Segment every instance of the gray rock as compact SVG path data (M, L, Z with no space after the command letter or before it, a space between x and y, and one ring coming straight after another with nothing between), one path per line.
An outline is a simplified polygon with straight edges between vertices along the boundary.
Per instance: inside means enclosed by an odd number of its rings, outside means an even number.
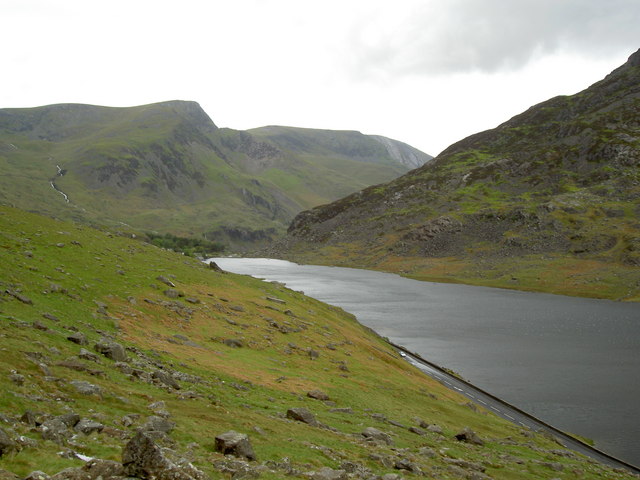
M15 441L8 435L4 429L0 428L0 457L13 451L17 449L17 445Z
M96 432L100 433L104 429L104 425L98 422L89 419L83 418L73 427L75 431L80 432L86 435Z
M57 417L52 419L47 420L41 425L40 429L43 440L50 440L60 445L62 445L71 434L67 426L60 418Z
M312 480L346 480L349 478L345 470L335 470L328 467L324 467L318 471L313 473L311 477Z
M59 419L69 428L73 428L79 422L81 417L78 414L74 413L67 413L69 414L64 414L57 417L55 417Z
M33 427L42 424L41 418L42 414L36 413L27 409L20 418L21 422Z
M455 435L455 438L460 441L480 446L484 445L484 441L478 436L476 432L467 427L462 430L462 431Z
M26 480L49 480L50 476L47 474L41 471L34 471L30 473L23 479Z
M152 374L152 378L158 380L162 383L168 386L177 390L181 388L180 386L173 376L169 372L162 370L155 370Z
M184 295L183 293L175 289L167 289L163 291L164 295L169 298L176 299Z
M98 459L91 459L81 467L77 468L68 468L48 478L51 480L117 480L123 479L124 475L123 467L121 463L115 461Z
M85 381L74 380L69 383L74 386L79 393L86 395L94 395L102 396L102 391L100 387Z
M330 410L330 412L335 413L353 414L354 413L351 407L345 407L343 408L334 408Z
M215 447L216 451L223 453L250 460L256 460L256 456L253 449L248 436L244 434L234 431L229 431L215 437Z
M175 288L176 286L173 282L166 277L161 275L155 278L157 280L172 288Z
M99 357L95 354L81 347L78 357L82 359L91 361L95 362L99 362Z
M422 473L418 465L411 461L407 459L400 459L395 462L394 468L400 470L406 470L415 474L419 474Z
M298 408L291 408L287 410L286 417L294 420L302 422L308 424L312 426L318 426L318 423L313 413L305 408L302 407Z
M319 390L313 390L308 392L307 393L307 397L323 401L327 401L331 398L325 393Z
M224 339L223 342L226 345L233 348L240 348L244 346L244 342L240 339L231 338L229 339Z
M426 434L426 432L421 429L413 426L408 429L411 432L422 436Z
M392 445L393 441L390 435L376 428L372 427L368 427L363 430L362 434L366 439L370 439L383 442L388 445Z
M419 448L418 452L420 455L428 458L432 458L436 456L437 455L435 451L431 448L427 446L426 446Z
M431 424L426 427L428 431L439 434L442 434L443 432L443 428L436 424Z
M16 385L20 386L24 384L25 380L25 379L24 375L18 374L17 372L13 372L9 375L9 379Z
M157 432L170 433L175 426L175 423L168 420L168 419L158 416L153 415L148 417L146 422L141 428L142 431L146 432L159 431Z
M104 341L96 343L94 346L95 351L117 362L123 362L127 361L127 357L126 352L124 348L121 344L115 342L102 340Z
M80 345L86 345L89 343L85 334L81 332L75 332L72 334L67 336L67 340Z
M206 475L188 462L185 461L177 463L167 458L160 447L144 432L138 432L127 444L123 450L122 457L122 463L123 471L125 476L151 480L205 480L209 478Z

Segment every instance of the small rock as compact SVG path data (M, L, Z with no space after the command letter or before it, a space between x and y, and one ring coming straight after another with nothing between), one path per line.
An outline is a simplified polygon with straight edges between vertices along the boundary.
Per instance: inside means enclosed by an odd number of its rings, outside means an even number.
M86 435L96 432L101 432L105 427L104 425L98 422L88 419L82 419L73 427L75 431L80 432Z
M459 433L455 435L455 438L460 441L480 446L484 445L484 441L477 435L477 433L467 427Z
M69 414L64 414L57 417L55 417L59 419L69 428L73 428L79 422L81 418L79 414L73 413L67 413Z
M93 394L101 396L102 392L100 387L85 381L74 380L69 383L74 386L79 393L86 395L93 395Z
M123 450L122 457L123 476L136 477L141 479L170 480L204 480L208 478L205 474L186 461L175 463L165 456L161 448L144 432L138 432L127 444Z
M311 477L312 480L346 480L349 478L345 470L335 470L328 467L323 467L318 471L313 473Z
M145 424L141 427L141 431L148 432L158 432L169 433L175 428L175 423L168 420L168 419L158 416L149 416Z
M227 454L242 458L246 458L249 460L256 460L256 456L247 435L234 431L229 431L215 437L215 450L226 455Z
M372 439L378 441L382 441L388 445L392 445L393 441L390 435L376 428L372 427L367 427L362 433L363 436L368 439Z
M223 342L226 345L233 348L240 348L244 346L244 342L240 339L230 338L232 339L224 339Z
M422 436L426 434L427 433L423 430L417 427L412 426L412 427L409 428L409 431L418 435L420 435Z
M318 423L313 414L308 409L300 407L301 408L291 408L287 410L286 417L294 420L302 422L308 424L312 426L318 426Z
M157 280L172 288L175 288L176 286L173 282L166 277L161 275L155 278Z
M42 438L45 440L50 440L60 445L62 445L70 435L67 425L58 417L51 419L47 420L40 426Z
M155 370L152 374L152 378L158 380L164 384L174 389L179 390L181 387L175 379L169 372L162 370Z
M0 428L0 457L13 451L17 450L17 445L15 441L8 435L4 429Z
M81 347L78 357L82 359L91 361L95 362L99 362L99 357L95 354Z
M95 351L105 356L106 357L118 362L118 361L123 362L127 361L127 356L124 347L120 344L115 342L107 341L103 341L96 343L94 346Z
M66 337L68 341L81 345L87 345L88 341L86 335L81 332L76 332Z
M47 480L51 477L49 475L41 471L34 471L30 473L23 479L26 480Z
M14 372L9 375L9 379L15 384L19 386L23 385L25 381L25 379L24 375L19 374L15 372Z
M307 397L323 401L327 401L331 398L325 393L319 390L313 390L308 392L307 393Z

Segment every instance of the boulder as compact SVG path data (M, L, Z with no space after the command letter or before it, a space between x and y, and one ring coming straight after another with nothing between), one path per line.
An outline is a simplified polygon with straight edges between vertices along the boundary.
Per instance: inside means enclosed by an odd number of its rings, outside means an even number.
M291 408L287 410L286 417L294 420L302 422L308 424L312 426L318 426L318 423L313 413L305 408L302 407L298 408Z
M215 437L215 450L226 455L232 455L236 457L245 458L249 460L256 460L256 456L247 435L234 431L229 431Z
M124 347L120 344L115 342L102 340L104 341L96 343L94 346L95 351L105 356L106 357L118 362L123 362L127 361L127 356Z
M392 445L393 441L390 435L374 427L368 427L363 430L362 434L366 439L370 439L382 442L388 445Z

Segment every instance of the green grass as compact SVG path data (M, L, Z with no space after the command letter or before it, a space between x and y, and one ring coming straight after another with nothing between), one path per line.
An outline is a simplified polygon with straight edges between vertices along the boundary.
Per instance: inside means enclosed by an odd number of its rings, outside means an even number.
M179 454L189 454L195 466L218 479L211 462L222 457L214 451L214 435L230 429L248 433L260 462L288 459L303 472L326 465L337 469L344 460L359 462L379 475L392 471L369 457L373 453L395 458L400 451L433 477L459 478L449 470L445 458L459 458L484 464L492 478L551 478L558 475L537 465L549 459L565 464L563 478L620 479L631 477L580 458L562 458L550 452L559 447L547 438L527 433L483 410L477 412L466 406L467 400L420 373L398 356L384 341L359 324L353 316L281 286L238 275L216 273L199 262L132 239L7 208L0 208L0 286L30 298L31 306L7 294L0 295L0 331L3 353L0 358L0 413L13 418L28 410L56 415L72 410L84 417L94 417L109 428L104 433L81 436L71 448L85 455L119 460L122 447L151 412L149 403L163 400L176 426L170 435ZM203 379L195 383L181 381L182 391L175 392L125 376L110 359L83 363L104 373L98 375L72 370L57 364L79 353L80 346L66 340L71 328L82 330L90 339L88 349L106 333L169 368ZM13 435L26 435L38 444L1 457L2 467L23 477L35 469L51 474L83 462L60 458L61 446L41 439L39 432L19 423L1 426ZM405 425L416 425L417 417L442 426L445 435L429 433L423 437L371 417L376 412ZM304 406L314 412L318 420L338 431L312 427L282 418L288 408ZM392 434L395 446L367 445L356 437L368 425ZM451 436L468 425L488 442L483 448L458 443ZM75 379L88 381L102 388L102 397L79 395L68 382ZM185 296L172 301L161 293L167 287L156 278L160 275L170 278ZM23 352L38 352L57 381L45 378L41 368ZM305 397L312 388L326 391L334 405ZM220 341L226 338L241 338L246 346L232 349ZM121 424L123 415L140 414L140 420L129 428ZM418 448L429 445L436 453L434 458L420 458ZM8 380L11 370L26 376L21 387ZM507 453L525 459L521 465L502 458ZM332 407L352 407L353 414L331 412ZM261 478L282 478L283 471L265 472ZM181 344L173 335L186 336L197 345ZM288 334L276 330L270 323L292 327ZM189 389L198 397L185 400L178 396ZM319 359L311 360L306 349L319 351ZM37 320L48 327L48 331L32 328ZM43 317L43 312L57 316L59 323ZM268 301L267 297L280 298L285 304ZM131 359L141 361L132 350L128 352ZM349 371L338 368L342 361Z

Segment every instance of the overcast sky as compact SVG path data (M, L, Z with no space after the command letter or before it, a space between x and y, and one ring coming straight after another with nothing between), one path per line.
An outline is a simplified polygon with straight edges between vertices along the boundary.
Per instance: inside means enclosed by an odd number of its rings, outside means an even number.
M640 0L169 0L0 0L0 44L2 48L0 83L0 107L26 107L68 102L115 106L131 106L173 99L197 100L218 126L245 129L267 125L356 130L398 139L433 155L466 136L495 126L532 105L556 95L576 93L604 77L640 47Z

